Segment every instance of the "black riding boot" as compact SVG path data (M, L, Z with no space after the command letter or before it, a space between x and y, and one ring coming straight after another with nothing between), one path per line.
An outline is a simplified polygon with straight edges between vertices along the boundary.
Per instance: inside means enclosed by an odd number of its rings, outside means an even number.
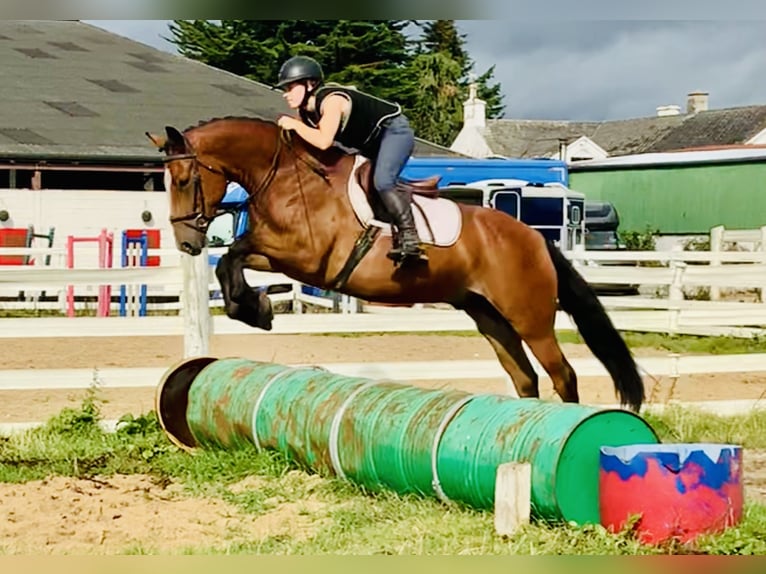
M398 238L388 256L392 260L399 262L406 260L427 260L425 253L421 247L415 224L412 208L408 196L403 192L396 190L391 190L379 194L384 205L393 218L397 231L396 237Z

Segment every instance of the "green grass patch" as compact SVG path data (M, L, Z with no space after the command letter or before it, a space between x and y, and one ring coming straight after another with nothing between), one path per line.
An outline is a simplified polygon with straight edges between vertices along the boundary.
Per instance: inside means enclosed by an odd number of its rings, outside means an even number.
M754 337L750 338L718 336L671 335L659 333L623 332L622 336L631 349L644 348L661 349L669 352L709 354L728 354L761 353L766 350L766 337ZM328 333L315 333L308 335L314 337L356 338L369 338L412 336L437 337L450 336L454 337L481 338L479 331L469 330L464 331L428 331L414 332L410 331L382 332ZM555 332L559 343L586 344L578 332L573 330L563 330Z
M747 414L734 416L719 416L691 407L683 407L676 405L669 405L660 412L645 412L642 416L654 429L662 441L667 443L690 442L703 442L737 444L751 449L766 449L766 434L763 429L766 429L766 410L754 410Z

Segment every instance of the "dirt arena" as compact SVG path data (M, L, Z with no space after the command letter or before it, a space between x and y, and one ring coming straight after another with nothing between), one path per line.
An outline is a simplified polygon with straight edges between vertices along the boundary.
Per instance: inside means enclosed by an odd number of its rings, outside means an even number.
M120 476L91 480L78 480L57 477L22 485L0 485L0 553L115 553L131 548L157 552L171 552L187 545L212 546L224 541L255 540L279 534L311 533L310 514L292 504L278 504L273 511L258 517L246 516L220 501L209 499L188 499L176 485L157 485L144 476ZM406 335L382 335L353 337L259 334L244 336L213 336L210 349L213 356L235 356L282 363L307 363L495 359L493 351L482 337ZM166 367L183 357L183 337L5 339L2 352L2 369L41 369L131 367ZM766 372L681 376L674 386L668 377L655 376L655 380L647 380L647 392L656 402L671 398L688 401L759 398L766 394ZM78 407L86 391L58 390L0 391L0 422L41 421L67 406ZM142 414L152 410L156 381L147 381L147 388L101 389L102 415L109 420L127 413ZM766 501L766 452L746 451L745 460L746 498ZM579 386L583 402L613 403L615 399L611 383L607 378L581 378ZM411 381L415 384L476 391L505 392L504 379L462 381ZM570 358L592 356L582 345L566 344L563 351ZM659 349L635 349L637 357L668 354ZM553 396L549 379L540 381L543 397ZM248 483L234 488L258 487Z

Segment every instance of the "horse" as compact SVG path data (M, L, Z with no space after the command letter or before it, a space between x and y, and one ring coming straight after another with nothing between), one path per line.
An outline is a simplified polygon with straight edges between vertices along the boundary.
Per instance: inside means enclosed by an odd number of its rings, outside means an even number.
M399 188L409 194L421 240L427 251L427 260L402 265L386 256L397 236L371 184L370 162L359 153L336 145L322 151L265 118L228 116L200 122L182 131L166 125L164 134L145 133L159 152L164 152L164 180L169 199L170 218L177 250L196 257L207 244L206 232L230 181L238 182L248 193L249 228L221 257L215 268L228 317L258 329L271 330L273 313L267 291L247 284L244 269L281 273L303 283L377 303L400 305L441 302L467 314L488 342L521 398L540 398L538 376L522 346L523 341L549 375L556 393L564 403L579 403L576 373L561 351L553 328L559 308L571 317L585 343L610 374L621 407L638 413L645 398L644 384L628 346L611 321L595 292L555 244L535 229L499 210L456 202L439 195L438 176L422 180L399 179Z

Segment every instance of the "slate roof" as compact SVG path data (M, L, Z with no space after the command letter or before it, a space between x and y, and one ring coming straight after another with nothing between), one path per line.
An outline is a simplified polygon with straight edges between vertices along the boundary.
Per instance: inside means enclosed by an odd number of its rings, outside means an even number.
M710 145L735 145L744 143L766 127L766 106L745 106L731 108L707 110L693 114L683 114L675 116L656 116L613 121L589 122L548 121L503 119L489 120L481 133L494 153L511 157L550 157L558 152L559 138L565 138L569 143L585 135L613 156L660 152Z
M743 143L754 136L766 127L766 106L746 106L742 107L707 110L686 118L678 127L668 133L654 144L650 151L659 152L695 147L708 146L734 145Z
M24 21L2 20L0 24L0 68L4 71L0 86L0 158L24 160L136 162L156 162L160 159L143 132L161 132L166 124L181 129L214 117L241 115L276 118L279 113L290 113L279 93L265 85L175 54L168 53L78 21ZM416 143L415 155L460 155L446 148L419 139Z

